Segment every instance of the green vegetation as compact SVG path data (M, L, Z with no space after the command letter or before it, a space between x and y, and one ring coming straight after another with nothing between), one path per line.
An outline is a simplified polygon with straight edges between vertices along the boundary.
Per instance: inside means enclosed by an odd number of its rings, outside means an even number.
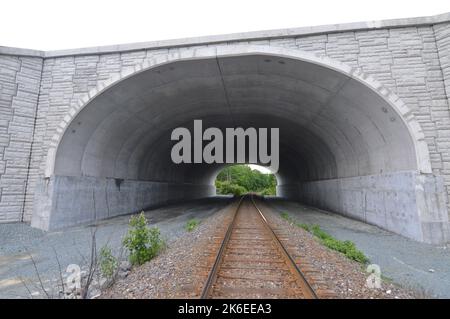
M159 229L156 227L148 228L148 222L143 212L138 215L132 216L129 223L129 230L123 241L124 246L128 249L130 254L129 257L131 264L136 265L140 265L154 258L161 250L164 246L164 241L161 237Z
M215 184L217 191L218 194L231 194L235 196L239 196L244 194L247 193L247 189L241 186L236 184L232 184L231 182L226 181L222 181L216 180Z
M257 193L263 195L276 195L276 177L272 174L264 174L256 170L252 170L248 165L236 165L234 166L228 167L222 170L217 177L215 183L218 194L231 194L237 196L250 192Z
M113 256L111 248L105 245L100 249L99 256L99 264L101 273L104 277L108 279L112 279L118 267L118 262L117 258Z
M189 232L193 231L200 223L200 221L194 218L189 220L188 220L185 226L185 229Z
M286 220L291 224L296 225L296 226L301 228L308 232L311 232L311 226L307 224L301 223L296 222L288 213L284 212L282 212L281 215L282 218Z
M301 228L317 237L322 244L327 247L331 249L339 252L343 254L348 258L352 260L356 261L360 263L366 263L370 260L364 255L364 253L357 249L354 243L350 241L341 241L333 237L323 230L321 229L319 225L311 225L300 223L295 222L293 218L286 212L281 213L281 217L291 223Z
M300 227L306 231L309 232L311 232L311 226L307 224L301 223L300 223L295 224L299 227Z

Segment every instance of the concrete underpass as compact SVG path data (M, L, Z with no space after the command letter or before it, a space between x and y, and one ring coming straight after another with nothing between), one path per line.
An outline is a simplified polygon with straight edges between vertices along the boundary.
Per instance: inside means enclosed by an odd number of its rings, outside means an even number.
M408 111L382 95L352 71L306 55L302 56L244 47L222 53L209 50L191 52L192 56L180 57L150 66L123 78L91 97L70 120L47 163L48 177L38 186L37 203L31 225L46 229L54 229L128 213L170 202L207 197L215 194L214 179L222 165L200 164L173 164L170 158L172 130L177 127L192 127L193 119L201 119L204 127L280 128L280 168L278 174L278 196L291 199L353 217L414 239L429 242L442 242L445 237L445 222L429 222L429 215L446 216L443 180L428 173L430 168L413 122L408 119Z
M0 46L0 298L46 298L50 290L59 298L207 298L214 297L243 298L396 298L450 297L450 12L435 16L250 32L223 35L52 51L43 51ZM249 151L260 151L266 137L244 138L246 156L240 161L228 162L227 129L268 129L270 163L250 158ZM200 138L204 148L212 140L201 134L212 127L221 134L222 161L211 163L195 156ZM172 158L176 128L186 128L191 134L192 163L177 163ZM270 167L275 159L276 196L262 196L274 192L274 176L262 176L243 167L215 179L223 169L236 164L252 164ZM147 259L136 263L135 248L126 243L131 236L139 237L136 245ZM79 267L79 288L69 279L74 265ZM109 276L100 265L106 260L116 270ZM250 177L260 178L257 190L248 188ZM250 191L244 196L230 196L234 189ZM279 142L274 140L271 129L279 129ZM137 231L134 215L139 213L141 228ZM203 129L197 134L195 129L200 120ZM377 287L368 280L379 279Z
M447 243L450 239L448 206L450 190L449 69L446 58L450 51L449 14L428 17L277 30L56 51L45 51L0 47L2 126L0 137L2 156L0 163L0 222L25 222L44 230L54 230L136 212L165 204L215 196L214 179L224 164L174 164L170 159L172 129L179 127L192 128L193 120L203 120L203 128L280 128L278 196L360 220L415 240L428 243Z

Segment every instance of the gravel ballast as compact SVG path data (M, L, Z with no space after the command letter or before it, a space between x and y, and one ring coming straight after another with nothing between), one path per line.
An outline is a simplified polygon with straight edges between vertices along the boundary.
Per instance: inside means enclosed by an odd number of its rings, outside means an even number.
M226 222L230 218L229 209L225 208L218 212L213 216L205 219L192 232L186 232L183 236L168 244L165 250L152 260L140 266L134 267L129 275L124 279L117 280L114 285L102 293L101 298L196 298L200 296L203 287L202 283L206 281L208 274L208 263L206 259L211 259L214 255L214 251L211 251L210 246L218 240L217 235L221 236L224 234Z
M289 253L294 256L298 256L299 262L298 266L302 269L302 265L306 264L310 268L314 270L315 279L323 284L323 289L329 289L335 293L334 298L359 298L369 299L382 298L395 299L414 298L414 292L400 287L382 279L380 288L368 288L366 282L370 273L365 271L367 266L349 259L342 254L332 250L322 245L316 237L310 233L282 218L279 214L272 211L265 205L262 209L272 226L280 232L287 234L284 243Z
M222 239L231 216L231 208L221 210L216 214L203 220L199 227L174 241L157 257L144 265L134 268L127 278L119 279L115 284L102 294L101 298L198 298L206 280L212 260L217 252L218 243ZM366 266L350 260L340 253L331 250L325 247L311 234L280 217L280 214L261 204L262 210L294 259L299 260L299 265L302 270L302 264L309 270L305 273L307 278L312 281L318 290L326 292L322 297L337 298L412 298L416 296L413 291L402 288L390 282L383 281L380 289L371 289L366 286L366 281L369 275L365 270Z

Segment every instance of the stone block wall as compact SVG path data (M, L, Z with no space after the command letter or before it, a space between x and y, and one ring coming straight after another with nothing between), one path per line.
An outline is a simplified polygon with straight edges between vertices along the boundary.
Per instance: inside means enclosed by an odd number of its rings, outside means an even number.
M434 29L435 35L438 51L440 63L441 68L444 79L446 95L448 100L450 97L450 23L441 23L443 24L438 24L433 27Z
M32 191L27 185L31 152L40 86L43 60L39 58L10 56L0 55L0 222L20 221L24 219L23 212L27 201L32 201L32 197L24 197L27 191Z

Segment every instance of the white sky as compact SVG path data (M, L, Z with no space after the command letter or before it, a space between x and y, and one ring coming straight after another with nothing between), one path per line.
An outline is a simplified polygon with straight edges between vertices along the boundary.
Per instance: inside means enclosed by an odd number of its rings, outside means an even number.
M291 0L228 0L224 1L204 0L141 0L2 0L0 4L0 45L43 50L62 49L158 40L207 35L328 24L431 15L450 12L450 0Z
M261 172L262 173L267 174L272 172L267 168L262 166L261 166L253 164L248 164L249 167L253 170L257 170Z

